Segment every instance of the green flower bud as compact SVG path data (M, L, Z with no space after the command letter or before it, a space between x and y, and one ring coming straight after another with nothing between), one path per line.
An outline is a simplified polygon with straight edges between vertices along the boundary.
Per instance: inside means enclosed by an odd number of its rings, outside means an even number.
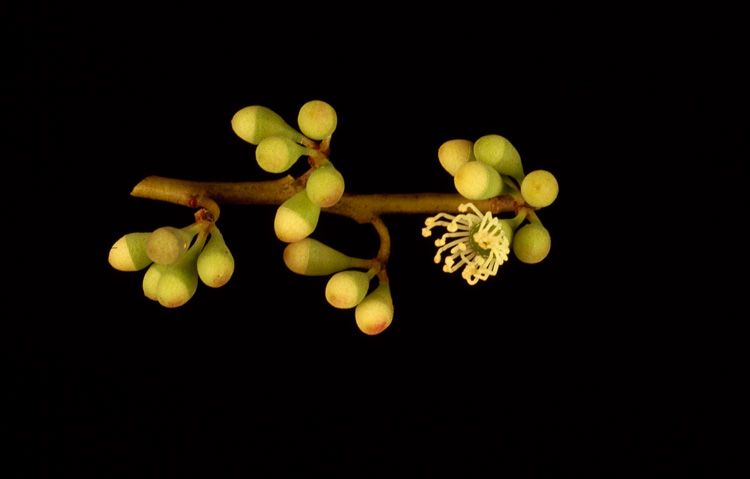
M301 108L298 115L298 124L304 135L314 140L322 140L330 137L335 130L337 125L337 115L335 109L329 104L323 101L317 100L313 100L304 104Z
M516 257L521 261L528 264L535 264L540 262L545 259L549 252L551 247L551 238L548 230L538 223L529 223L520 228L516 231L512 246L513 251Z
M190 248L178 261L173 264L164 266L159 277L156 292L158 302L164 307L173 308L181 306L188 302L194 294L197 288L198 282L197 263L198 257L205 243L206 237L206 233L201 233L195 243Z
M453 139L445 142L439 147L438 154L439 162L448 173L454 176L460 167L466 162L475 160L473 149L473 142L463 139Z
M126 271L130 272L140 270L152 263L146 251L146 247L148 239L151 233L145 232L138 232L124 235L114 243L110 250L108 259L111 266L120 271Z
M484 163L477 161L470 161L465 163L458 169L454 178L454 184L458 192L467 199L474 200L482 200L494 197L499 195L503 192L504 184L500 175L495 169Z
M545 170L535 170L526 175L521 184L521 193L526 203L534 207L539 208L548 206L554 202L559 192L559 186L557 181L553 174Z
M327 275L347 269L367 267L369 263L367 260L348 256L312 238L304 239L287 245L283 254L283 258L286 265L291 271L301 275L312 276L320 276Z
M348 270L335 273L329 280L326 286L325 292L325 296L328 302L336 308L343 309L348 309L353 308L363 300L367 293L369 286L370 276L366 273L359 271Z
M343 194L345 189L345 182L343 177L339 171L330 163L314 170L309 177L306 184L306 190L308 198L314 203L321 207L329 207L334 205L339 201Z
M280 136L269 136L260 141L255 151L256 161L263 170L272 173L282 173L292 167L299 157L307 153L307 149L286 137Z
M477 160L492 166L501 174L515 178L520 183L523 179L524 175L520 155L516 149L504 136L494 135L486 135L478 139L474 144L474 155Z
M142 286L144 294L147 298L158 302L158 287L159 281L163 273L168 267L168 266L152 263L144 275L142 282Z
M146 244L146 251L149 258L155 263L167 265L172 264L179 260L185 253L188 249L193 238L199 229L195 224L183 229L180 229L168 226L159 228L150 234Z
M281 241L290 243L299 241L310 235L316 228L320 212L320 207L309 200L306 192L303 189L285 201L277 210L274 222L274 229L277 236Z
M355 313L356 324L363 333L370 335L376 335L382 332L391 324L394 314L394 309L390 289L388 283L381 282L377 288L369 294L356 306Z
M509 244L511 244L513 239L514 231L513 224L512 220L504 219L499 219L498 223L502 229L503 233L507 239Z
M233 131L242 139L251 144L257 145L265 138L272 136L283 136L302 144L306 138L300 133L290 126L277 114L271 110L265 107L256 105L243 108L234 114L231 123Z
M233 257L224 240L223 236L215 224L211 227L211 236L198 258L197 265L197 270L200 278L203 283L210 287L217 288L222 286L228 282L233 275L235 264Z

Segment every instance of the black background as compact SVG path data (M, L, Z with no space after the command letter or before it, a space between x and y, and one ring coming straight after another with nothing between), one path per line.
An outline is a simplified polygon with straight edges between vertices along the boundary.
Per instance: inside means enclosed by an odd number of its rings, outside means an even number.
M334 20L325 12L236 12L185 8L114 12L42 7L18 16L24 64L12 77L19 85L20 158L40 181L24 219L44 229L31 279L18 292L32 295L10 320L10 420L18 477L183 477L193 473L215 477L333 476L508 477L707 477L731 467L740 350L739 307L745 258L738 224L747 154L747 97L736 51L738 32L726 18L700 19L713 33L695 34L696 19L632 23L603 18L593 26L556 22L515 30L477 12L445 12L415 34L415 17L348 12L350 20ZM255 164L252 148L234 136L228 122L236 110L255 103L271 107L293 124L300 104L315 98L331 102L340 117L330 156L346 179L348 192L452 192L452 179L437 164L436 150L444 140L500 133L517 145L527 171L543 167L555 173L560 184L560 198L540 215L554 238L551 255L533 267L512 260L491 281L472 287L433 264L434 246L420 235L423 216L386 217L393 239L390 274L396 314L392 327L376 338L359 334L351 311L333 310L324 300L325 279L293 276L280 261L283 245L273 235L274 207L225 206L219 223L238 264L233 280L218 291L201 286L187 306L169 311L142 297L139 273L116 273L105 261L110 245L124 233L190 223L192 211L127 195L140 178L153 174L199 180L257 180L269 178ZM315 236L348 253L367 256L378 250L373 231L344 219L322 216Z

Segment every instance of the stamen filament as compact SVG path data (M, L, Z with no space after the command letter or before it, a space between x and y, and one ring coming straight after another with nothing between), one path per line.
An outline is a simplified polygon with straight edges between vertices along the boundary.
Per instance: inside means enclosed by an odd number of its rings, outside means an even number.
M504 232L498 218L493 217L490 212L482 213L472 203L460 204L458 210L463 214L454 215L442 212L425 220L425 227L421 229L424 237L432 236L432 228L443 227L447 232L433 242L438 249L434 258L435 263L440 263L444 253L449 252L444 261L443 272L454 273L463 267L462 276L470 285L474 285L480 280L485 280L497 274L500 265L508 259L509 247L509 241Z

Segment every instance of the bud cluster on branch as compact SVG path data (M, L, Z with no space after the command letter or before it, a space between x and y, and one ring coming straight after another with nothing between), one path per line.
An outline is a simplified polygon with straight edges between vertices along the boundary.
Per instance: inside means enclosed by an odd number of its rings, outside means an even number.
M387 271L391 245L390 235L381 214L429 214L421 233L428 238L436 227L446 230L436 241L435 263L444 262L443 272L460 272L470 286L496 275L512 250L517 260L534 265L548 256L551 245L550 234L539 219L538 210L553 203L558 194L558 184L553 174L543 169L525 173L519 153L507 138L496 134L486 135L474 141L455 139L444 142L437 151L438 161L452 177L457 194L423 193L358 195L345 193L346 181L330 160L331 141L338 122L336 111L326 102L315 100L303 104L297 117L298 131L273 111L263 106L248 106L235 113L230 124L239 138L255 146L255 158L262 170L274 174L284 173L305 156L310 168L297 178L286 176L270 181L226 183L188 181L148 176L131 191L134 196L175 203L196 209L194 222L183 228L164 226L150 232L128 233L114 243L109 254L110 265L123 272L147 269L142 282L144 296L170 308L185 305L196 292L199 280L209 287L222 287L234 275L234 259L217 225L221 204L278 204L273 226L277 238L286 244L282 260L293 273L309 276L329 276L324 292L325 300L336 309L353 309L357 327L368 336L381 333L393 322L394 308ZM360 223L370 223L378 235L381 244L375 258L360 258L347 255L311 237L316 230L321 211L346 216ZM512 213L502 218L499 213Z

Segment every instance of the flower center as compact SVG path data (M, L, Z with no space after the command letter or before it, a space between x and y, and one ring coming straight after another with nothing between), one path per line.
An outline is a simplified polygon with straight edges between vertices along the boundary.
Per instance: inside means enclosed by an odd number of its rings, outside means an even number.
M481 228L483 223L478 223L471 228L469 238L469 242L472 249L479 255L485 258L489 256L493 248L495 248L499 246L501 242L501 235L502 233L500 228L490 230L486 228Z
M465 214L453 215L446 213L440 213L425 220L425 226L422 230L423 236L427 237L432 234L432 229L438 226L444 227L448 232L434 242L438 249L434 259L434 263L441 263L444 254L447 255L443 268L444 272L452 273L463 267L462 277L471 285L475 284L497 274L499 266L503 264L508 258L509 248L509 242L500 219L492 216L491 212L482 213L471 203L459 205L458 211Z

